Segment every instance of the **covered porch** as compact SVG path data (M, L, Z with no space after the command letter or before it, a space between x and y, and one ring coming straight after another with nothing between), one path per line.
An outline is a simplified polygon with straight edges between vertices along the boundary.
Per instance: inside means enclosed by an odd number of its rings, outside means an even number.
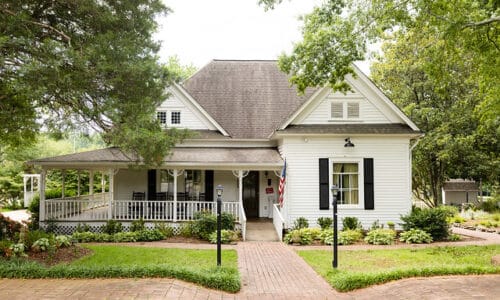
M68 224L89 223L101 223L111 219L126 223L141 219L148 223L159 222L169 222L176 223L194 220L196 212L205 211L216 212L217 208L215 185L225 186L222 198L222 211L233 214L244 236L247 218L272 218L274 205L277 201L277 192L280 172L283 162L275 148L176 148L173 153L160 168L146 169L131 165L132 161L117 148L104 149L32 161L43 168L40 177L40 222L48 221ZM80 174L88 174L88 191L82 191L79 174L77 185L77 195L69 198L65 194L65 176L62 176L62 197L47 200L45 196L47 174L56 170L62 170L63 174L70 170L75 170ZM101 174L101 190L94 194L94 172Z

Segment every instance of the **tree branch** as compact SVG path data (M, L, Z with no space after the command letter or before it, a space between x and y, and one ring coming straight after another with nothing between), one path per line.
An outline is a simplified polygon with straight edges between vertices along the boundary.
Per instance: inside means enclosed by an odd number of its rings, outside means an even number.
M464 25L464 29L466 27L478 27L486 25L497 22L500 22L500 16L494 16L490 18L482 21L476 22L468 23Z
M26 20L25 22L39 26L47 29L54 32L61 37L70 45L71 45L71 37L70 37L63 32L55 28L54 27L44 23L33 21ZM8 14L12 16L16 16L16 12L15 14L13 11L6 9L1 10L6 14Z

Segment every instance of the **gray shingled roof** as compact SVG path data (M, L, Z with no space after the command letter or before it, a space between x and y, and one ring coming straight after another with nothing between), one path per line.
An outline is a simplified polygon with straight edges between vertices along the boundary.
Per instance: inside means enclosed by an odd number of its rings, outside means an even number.
M443 185L443 190L448 191L479 191L478 185L479 184L472 180L454 179L450 179L452 180L446 181Z
M311 97L315 90L309 88L303 96L298 96L295 88L290 86L287 76L278 69L276 61L257 61L213 60L185 82L183 86L188 93L234 138L248 138L252 139L267 138L289 116L304 102Z
M277 133L296 134L420 134L420 131L415 131L405 124L325 124L321 125L290 125L283 130L276 131Z
M177 147L172 149L172 154L164 159L165 163L180 164L184 163L206 165L231 164L239 165L240 164L253 164L277 166L281 166L283 162L276 148L215 148L193 147ZM36 165L81 164L86 165L90 163L117 163L130 164L134 162L134 157L126 155L118 148L113 147L102 149L52 157L37 159L29 162Z

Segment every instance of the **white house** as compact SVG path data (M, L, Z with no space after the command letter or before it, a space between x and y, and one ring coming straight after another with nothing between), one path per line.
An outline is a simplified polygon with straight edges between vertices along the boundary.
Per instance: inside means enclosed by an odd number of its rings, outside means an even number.
M215 185L224 185L223 209L235 214L244 232L246 220L257 218L272 218L279 233L283 226L290 227L298 217L306 217L313 226L318 217L332 216L330 185L339 185L339 217L356 216L366 228L378 219L381 223L396 222L411 209L411 148L421 133L415 124L406 116L363 74L355 67L356 77L348 76L347 81L353 90L347 94L332 92L331 88L309 89L300 97L278 69L275 61L256 61L214 60L180 85L170 86L171 97L158 107L158 120L167 127L189 128L197 132L196 136L176 146L161 168L149 170L135 170L127 168L132 159L116 147L36 160L31 162L42 167L41 182L41 220L54 219L70 226L80 222L102 222L108 219L116 219L125 222L143 217L147 221L169 221L174 223L191 219L194 211L202 209L215 209ZM97 195L91 190L88 195L67 199L46 199L43 195L46 172L52 169L74 169L90 172L100 171L109 182L109 190ZM277 205L279 177L286 158L287 166L283 208Z

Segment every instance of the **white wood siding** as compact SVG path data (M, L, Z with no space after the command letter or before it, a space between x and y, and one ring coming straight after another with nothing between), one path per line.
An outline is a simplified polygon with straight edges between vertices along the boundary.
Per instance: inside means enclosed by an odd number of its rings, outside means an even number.
M157 109L157 111L167 111L167 127L175 127L192 129L197 130L214 130L216 129L213 125L208 122L194 106L189 104L186 100L181 99L181 96L177 93L172 92L170 97L161 104ZM181 124L171 124L171 111L181 111Z
M330 93L325 97L314 104L312 110L305 109L303 115L298 117L292 124L321 124L344 123L350 123L354 122L359 123L390 123L389 119L376 107L373 103L361 94L357 92L344 94L336 92L337 93ZM336 120L332 121L331 114L331 103L334 102L336 103L351 102L359 102L359 119L355 121L345 120Z
M368 228L374 221L379 220L383 225L390 221L399 223L400 214L406 214L411 207L409 180L409 142L407 138L391 137L361 137L351 136L355 148L344 148L344 136L327 138L311 137L300 137L290 137L284 138L281 148L287 160L287 178L285 208L285 218L289 227L297 217L304 217L308 219L311 226L315 226L318 217L331 217L332 210L319 210L319 158L333 158L339 160L351 158L374 158L374 180L375 210L364 210L364 198L360 193L361 208L346 208L339 205L339 223L346 216L356 216L362 223L364 228Z
M114 175L114 200L132 200L132 192L147 192L147 170L137 170L121 169Z

